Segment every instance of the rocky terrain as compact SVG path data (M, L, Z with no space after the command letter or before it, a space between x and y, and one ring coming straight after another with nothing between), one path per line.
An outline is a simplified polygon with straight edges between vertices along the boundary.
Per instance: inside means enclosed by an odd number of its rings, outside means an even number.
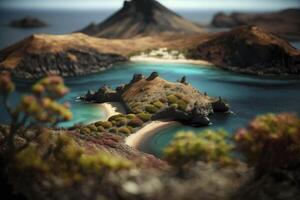
M33 28L46 27L47 25L46 23L37 18L31 17L25 17L25 18L18 20L14 20L10 22L9 26L13 27L22 28Z
M211 23L213 26L218 27L227 28L231 28L244 25L255 25L265 29L268 31L288 40L300 40L300 9L289 9L278 12L268 13L243 13L235 12L228 15L224 13L219 13L215 15Z
M130 83L118 87L114 90L107 87L108 86L102 87L95 93L88 92L86 95L80 98L86 101L99 103L110 102L122 102L127 109L128 113L136 115L141 118L136 120L141 122L142 125L144 121L155 120L176 120L185 123L187 123L198 126L204 126L210 124L209 115L215 112L226 112L229 110L229 106L221 99L217 99L200 92L194 88L187 82L185 76L177 83L172 83L160 78L156 72L154 72L147 78L140 74L135 74ZM122 122L121 125L125 125Z
M222 68L232 71L253 74L259 75L270 74L300 74L300 51L293 47L286 41L272 34L261 28L254 26L241 26L230 31L216 34L205 41L199 43L196 48L193 48L189 50L187 57L191 59L201 59L206 60Z
M45 76L48 74L57 74L66 77L77 76L100 72L116 63L127 61L127 58L116 53L114 49L109 46L105 46L109 41L102 42L101 40L94 42L94 39L82 34L62 35L42 35L33 35L7 48L0 51L0 70L2 71L6 70L11 71L14 76L19 78L34 79L40 78Z
M121 9L104 21L98 24L93 23L79 31L80 32L90 35L103 38L131 38L137 36L141 36L152 35L165 32L188 33L193 33L202 31L201 27L197 24L194 23L187 20L165 7L155 0L131 0L126 2L125 0L124 5Z
M107 39L91 37L81 33L66 35L43 35L45 34L34 35L0 51L0 71L9 70L16 77L32 79L42 77L48 74L58 74L65 77L76 76L90 74L99 72L118 62L126 62L131 56L140 55L151 50L163 48L171 52L181 52L183 57L187 59L200 60L204 60L214 64L219 67L233 71L245 73L258 74L299 74L299 50L295 49L287 42L270 33L263 29L253 26L243 26L230 31L210 34L202 33L189 35L181 34L164 33L159 35L127 39Z

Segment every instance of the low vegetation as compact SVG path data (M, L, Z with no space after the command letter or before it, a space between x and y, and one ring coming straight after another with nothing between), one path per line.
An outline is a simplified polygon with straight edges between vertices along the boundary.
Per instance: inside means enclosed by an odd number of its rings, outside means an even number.
M182 166L188 163L197 161L210 162L218 163L222 165L228 165L233 163L233 160L230 155L233 148L233 146L228 140L228 134L223 131L216 131L208 130L196 134L192 132L181 132L177 133L175 137L171 143L165 148L164 153L164 157L167 161L176 166Z
M282 167L286 167L291 162L300 159L300 119L296 115L284 113L282 114L270 114L259 116L249 123L249 125L245 128L238 130L235 136L235 140L237 144L237 149L244 154L249 164L255 166L259 173L276 168Z

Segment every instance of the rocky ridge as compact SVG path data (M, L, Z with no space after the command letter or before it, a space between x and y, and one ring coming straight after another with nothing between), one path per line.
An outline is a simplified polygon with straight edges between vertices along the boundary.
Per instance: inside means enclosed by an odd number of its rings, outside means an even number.
M219 33L205 41L198 44L195 48L191 48L188 53L187 57L191 59L201 59L206 60L222 68L232 71L253 74L259 75L270 74L291 74L300 75L300 51L293 47L286 41L272 34L261 28L254 26L242 26L227 32Z
M113 50L107 49L107 47L101 48L101 46L97 46L97 43L93 43L93 39L81 34L73 34L68 36L52 35L34 35L23 40L18 43L0 51L0 69L2 70L11 71L14 77L30 79L37 79L45 76L48 74L55 74L67 77L77 76L100 72L116 63L127 61L126 57L115 53Z

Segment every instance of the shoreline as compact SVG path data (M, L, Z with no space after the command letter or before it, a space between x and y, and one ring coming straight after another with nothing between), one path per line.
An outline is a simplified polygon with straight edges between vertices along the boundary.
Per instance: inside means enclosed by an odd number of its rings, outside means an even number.
M138 149L143 142L147 140L152 136L154 136L158 132L164 129L180 124L179 122L173 121L153 121L147 124L135 133L132 134L125 138L125 144L133 148Z
M204 60L200 60L184 59L164 59L160 58L146 57L140 57L136 56L138 57L131 57L129 60L129 61L134 62L145 62L168 63L188 64L203 65L210 67L213 67L214 65L214 64Z
M107 120L112 116L120 114L124 114L126 113L125 110L124 106L121 103L117 102L108 102L110 103L106 103L98 104L98 107L102 109L101 110L105 112L105 119L103 120Z

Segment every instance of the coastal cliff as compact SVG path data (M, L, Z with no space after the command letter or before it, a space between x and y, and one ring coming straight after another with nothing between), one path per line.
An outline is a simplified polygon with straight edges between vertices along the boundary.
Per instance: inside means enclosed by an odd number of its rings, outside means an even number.
M124 1L124 5L121 9L104 21L98 24L93 23L79 31L86 34L98 37L107 38L131 38L137 36L141 36L152 35L161 33L165 32L186 33L192 33L201 32L202 28L197 24L190 21L180 16L174 12L165 7L155 0L132 0L130 1Z
M106 46L105 47L105 42L99 41L94 42L93 38L89 38L88 36L82 34L60 35L45 35L42 34L38 35L33 35L7 48L0 51L0 71L11 71L14 77L30 79L37 79L45 76L49 74L56 74L65 77L79 76L103 71L115 63L127 61L127 58L118 54L113 50Z
M300 51L293 47L286 41L272 34L261 28L254 26L241 26L243 27L236 28L230 31L216 34L205 41L198 44L196 47L189 50L187 57L193 59L204 59L222 68L232 71L259 75L270 74L300 74Z

